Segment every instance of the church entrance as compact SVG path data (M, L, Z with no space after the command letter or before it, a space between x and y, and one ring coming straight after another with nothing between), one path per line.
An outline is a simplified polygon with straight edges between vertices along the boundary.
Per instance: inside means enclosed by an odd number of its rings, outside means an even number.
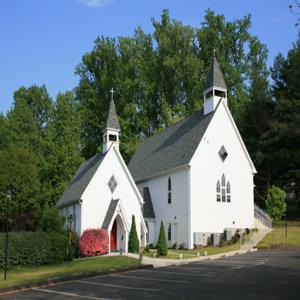
M112 225L110 232L110 251L114 252L119 251L123 251L121 252L127 251L128 237L128 231L125 230L124 222L123 219L119 213L115 218L113 222L111 223Z
M117 220L115 219L113 224L110 236L110 247L111 251L116 250L117 248Z

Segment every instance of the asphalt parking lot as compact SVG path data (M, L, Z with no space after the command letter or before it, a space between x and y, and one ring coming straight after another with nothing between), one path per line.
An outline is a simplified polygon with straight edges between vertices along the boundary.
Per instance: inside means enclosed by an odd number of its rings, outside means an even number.
M259 251L251 253L209 261L204 261L177 266L141 270L87 278L24 291L0 296L0 299L91 299L97 300L102 299L257 299L300 299L300 251Z

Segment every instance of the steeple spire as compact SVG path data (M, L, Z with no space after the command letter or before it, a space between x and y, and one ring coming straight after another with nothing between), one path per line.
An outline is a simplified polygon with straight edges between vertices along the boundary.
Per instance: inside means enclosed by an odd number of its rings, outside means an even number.
M111 94L111 97L109 110L106 125L106 129L112 129L119 130L120 132L120 127L116 111L113 94L116 92L112 89L110 90Z
M218 87L225 89L227 89L227 86L224 79L223 74L220 67L219 63L217 59L215 50L213 50L213 55L211 61L211 63L207 79L204 89L205 90L206 90L213 86Z
M216 56L215 51L213 51L213 54L209 71L206 83L204 87L204 114L207 114L215 109L218 103L221 99L224 99L225 104L227 104L227 86L225 82L223 74Z
M104 144L103 147L103 152L107 152L112 145L113 143L119 150L119 139L120 125L119 123L115 105L113 95L115 92L112 87L111 91L110 89L111 97L109 109L106 124L106 126L103 137Z

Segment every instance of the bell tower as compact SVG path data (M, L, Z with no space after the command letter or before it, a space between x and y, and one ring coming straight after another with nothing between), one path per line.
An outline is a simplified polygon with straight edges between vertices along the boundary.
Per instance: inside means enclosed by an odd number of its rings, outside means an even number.
M111 93L111 97L106 126L103 136L103 153L107 152L112 145L113 144L115 145L118 150L119 150L119 139L120 127L116 111L114 100L114 96L115 90L114 92L113 87L110 91Z
M217 105L221 99L227 104L227 87L218 61L214 51L211 64L206 84L204 90L204 115L205 115L215 110L215 109Z

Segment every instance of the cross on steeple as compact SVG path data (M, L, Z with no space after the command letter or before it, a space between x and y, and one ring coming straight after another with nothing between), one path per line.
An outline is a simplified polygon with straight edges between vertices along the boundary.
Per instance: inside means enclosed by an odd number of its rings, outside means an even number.
M112 87L110 91L111 95L111 100L113 100L113 95L115 92L115 91Z

